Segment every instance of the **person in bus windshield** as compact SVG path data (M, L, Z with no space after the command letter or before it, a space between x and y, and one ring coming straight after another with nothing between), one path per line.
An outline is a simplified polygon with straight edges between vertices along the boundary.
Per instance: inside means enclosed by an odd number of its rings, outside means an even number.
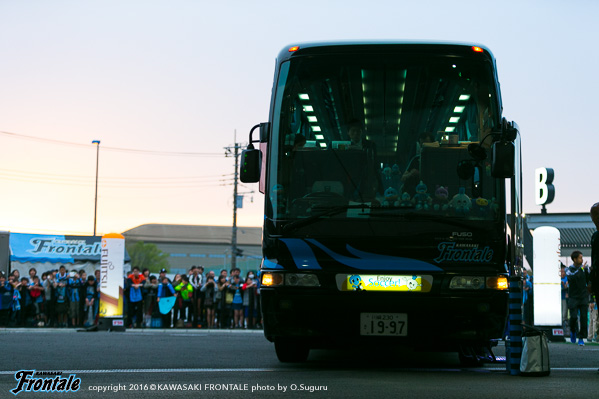
M350 149L356 149L368 151L372 153L372 157L376 159L376 146L374 142L366 139L362 137L363 130L362 125L358 119L351 119L348 125L348 135L351 141L350 145Z
M424 132L420 134L416 150L416 155L409 161L405 171L401 178L403 185L402 191L409 193L412 197L415 193L415 189L420 181L420 159L422 148L424 143L432 143L436 142L434 133L428 132Z
M351 150L360 150L366 152L366 160L368 167L365 174L359 183L351 199L357 201L368 201L375 198L375 193L382 195L384 189L382 185L382 180L377 165L377 156L376 145L374 142L363 137L363 129L362 124L359 120L354 118L348 124L348 135L351 141L349 148Z

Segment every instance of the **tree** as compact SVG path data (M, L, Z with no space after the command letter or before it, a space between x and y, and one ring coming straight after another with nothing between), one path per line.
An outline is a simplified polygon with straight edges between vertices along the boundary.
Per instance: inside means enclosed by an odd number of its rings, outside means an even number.
M142 241L138 241L133 244L127 245L127 250L131 259L131 263L132 267L136 266L142 269L147 268L153 273L158 273L163 268L168 270L170 269L168 261L169 254L162 252L155 244L149 243L145 243Z

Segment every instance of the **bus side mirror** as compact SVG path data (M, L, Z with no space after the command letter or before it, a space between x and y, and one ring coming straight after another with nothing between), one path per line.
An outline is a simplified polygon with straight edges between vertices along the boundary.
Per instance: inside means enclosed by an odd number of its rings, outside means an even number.
M515 173L515 147L514 142L518 136L518 128L515 122L509 122L504 118L502 119L501 140L493 143L492 147L493 159L491 169L491 176L498 178L512 178Z
M256 125L250 130L249 137L249 143L247 149L243 151L241 155L240 176L241 183L255 183L260 181L262 157L262 153L259 149L255 149L253 143L256 142L267 142L268 132L270 125L269 123L261 123ZM259 140L253 140L253 133L258 127L259 129L260 136Z
M491 170L491 175L496 178L510 178L514 176L515 172L515 146L513 142L503 141L494 142L492 148L493 158Z
M260 179L261 153L260 149L254 149L252 144L250 144L247 149L242 151L241 157L240 174L240 178L241 182L246 183L257 183ZM253 148L249 148L250 146Z

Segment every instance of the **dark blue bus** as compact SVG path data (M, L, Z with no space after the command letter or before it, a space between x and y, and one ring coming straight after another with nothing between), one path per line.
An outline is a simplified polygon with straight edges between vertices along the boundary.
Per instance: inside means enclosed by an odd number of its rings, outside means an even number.
M515 124L504 120L495 60L490 51L481 45L413 43L310 43L284 48L277 58L269 120L252 128L249 148L242 154L241 181L259 183L265 198L261 292L265 338L273 342L280 362L306 361L311 348L327 348L346 344L424 346L460 352L463 360L476 358L505 333L508 310L508 279L511 269L521 264L521 173L519 132Z

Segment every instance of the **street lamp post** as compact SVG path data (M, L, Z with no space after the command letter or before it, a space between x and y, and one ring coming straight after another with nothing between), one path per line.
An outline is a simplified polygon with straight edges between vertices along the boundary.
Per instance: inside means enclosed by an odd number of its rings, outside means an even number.
M96 167L95 186L95 195L94 216L94 224L93 233L94 237L96 235L97 215L97 204L98 182L98 176L99 156L99 152L100 140L93 140L92 143L97 145Z

